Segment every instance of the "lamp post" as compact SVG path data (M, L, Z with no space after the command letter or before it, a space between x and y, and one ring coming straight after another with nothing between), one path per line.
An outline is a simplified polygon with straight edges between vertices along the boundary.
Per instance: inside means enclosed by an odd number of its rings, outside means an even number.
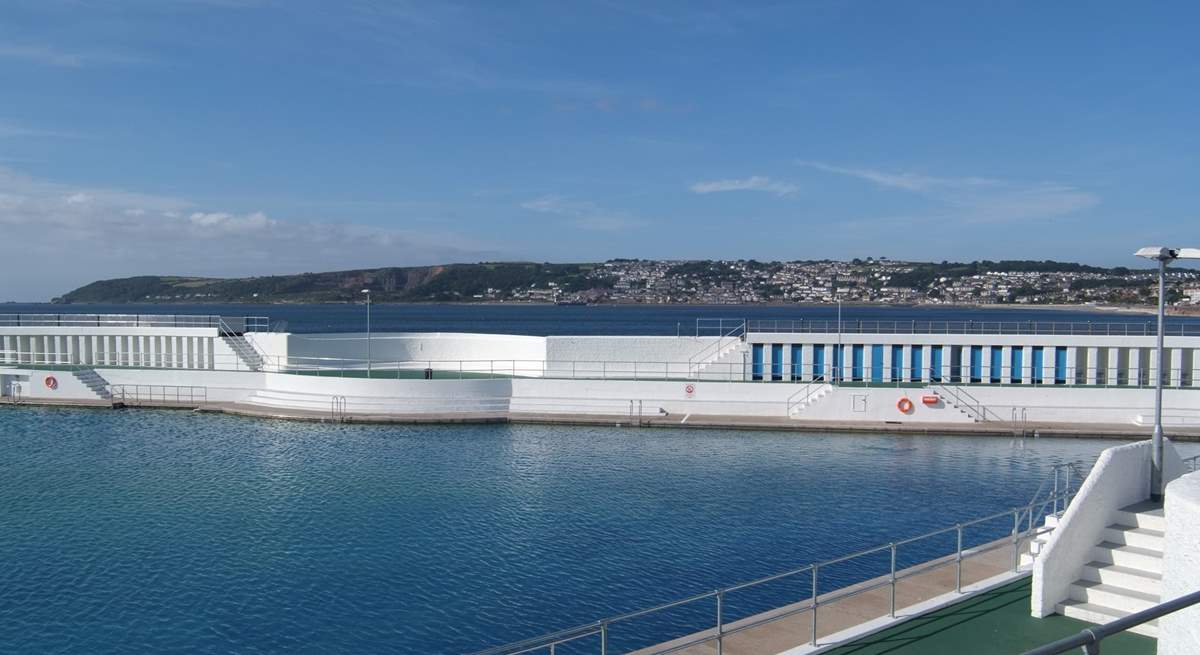
M367 330L367 377L371 378L371 334L370 317L371 297L369 289L363 289L361 293L366 294L366 308Z
M1134 255L1158 261L1158 318L1156 352L1157 365L1155 369L1155 421L1152 439L1151 488L1151 501L1161 501L1163 494L1163 442L1162 413L1163 383L1165 358L1164 353L1165 301L1165 274L1167 264L1179 258L1200 259L1200 249L1194 248L1175 249L1162 247L1146 247L1138 250Z

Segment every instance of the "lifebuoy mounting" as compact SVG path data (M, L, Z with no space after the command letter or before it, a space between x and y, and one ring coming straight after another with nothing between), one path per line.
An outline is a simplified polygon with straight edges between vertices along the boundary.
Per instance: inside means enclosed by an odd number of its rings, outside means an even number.
M897 409L902 413L907 414L913 410L914 406L913 402L907 397L901 397L898 401L896 405Z
M46 387L51 390L56 390L59 385L57 379L53 376L47 376L44 381Z

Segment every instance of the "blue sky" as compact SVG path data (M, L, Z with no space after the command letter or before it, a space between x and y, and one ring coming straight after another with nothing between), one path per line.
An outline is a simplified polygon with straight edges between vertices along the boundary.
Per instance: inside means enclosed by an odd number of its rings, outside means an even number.
M498 259L577 261L617 257L802 259L878 256L919 259L1052 258L1130 266L1134 248L1149 243L1200 245L1197 181L1200 170L1200 49L1195 45L1200 6L1194 3L1042 2L527 2L445 3L216 0L5 1L0 26L0 253L0 301L46 298L94 279L139 274L237 275Z

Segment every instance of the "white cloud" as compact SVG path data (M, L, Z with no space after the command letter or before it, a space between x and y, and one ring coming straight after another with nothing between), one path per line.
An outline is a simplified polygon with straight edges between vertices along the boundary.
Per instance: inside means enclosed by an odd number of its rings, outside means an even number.
M0 254L7 271L38 270L38 276L0 276L0 300L43 300L97 279L147 274L234 276L386 266L421 265L495 257L496 249L453 233L439 233L321 221L297 221L272 217L264 212L208 211L182 199L99 188L79 188L38 179L0 167Z
M864 180L884 188L919 194L943 206L936 215L942 220L951 219L968 223L989 223L1049 219L1084 210L1099 204L1100 198L1093 193L1067 185L1046 182L1032 183L981 177L940 177L908 172L895 173L866 168L843 167L817 161L799 160L797 164L825 172Z
M520 203L521 207L528 210L562 217L566 219L567 224L582 230L607 232L628 230L640 227L646 222L626 212L606 210L589 201L581 201L555 195L550 195Z
M921 191L937 188L970 188L994 186L1002 183L997 180L979 177L944 178L912 173L889 173L871 169L842 167L816 161L800 160L797 164L830 173L854 177L872 182L881 186L912 191Z
M27 127L4 121L0 121L0 139L24 138L29 137L76 138L76 135L64 132L37 129Z
M64 68L82 68L95 65L120 64L130 64L143 62L139 58L111 52L68 52L49 45L37 44L0 44L0 58L23 61L39 65Z
M758 191L774 193L781 196L789 195L799 190L795 184L773 181L769 177L761 176L752 176L744 179L728 179L700 182L691 185L690 190L695 193L702 194L737 191Z

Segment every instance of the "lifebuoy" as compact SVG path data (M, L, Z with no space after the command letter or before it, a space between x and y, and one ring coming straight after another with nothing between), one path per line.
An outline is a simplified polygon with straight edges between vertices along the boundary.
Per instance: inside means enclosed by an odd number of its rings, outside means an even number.
M58 383L57 379L53 376L47 376L44 381L46 387L51 390L56 390L58 387Z
M907 414L913 410L914 404L908 397L903 397L897 401L897 409L902 413Z

